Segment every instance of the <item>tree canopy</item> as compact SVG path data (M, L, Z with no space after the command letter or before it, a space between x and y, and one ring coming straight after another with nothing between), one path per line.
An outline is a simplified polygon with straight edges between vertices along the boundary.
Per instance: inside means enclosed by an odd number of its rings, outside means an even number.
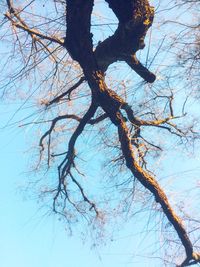
M35 158L37 172L44 169L45 177L37 182L41 190L41 196L51 203L52 210L66 221L70 227L79 220L84 220L91 225L96 224L98 229L107 222L107 218L122 216L134 221L135 208L144 211L147 206L156 212L165 215L166 228L163 232L170 256L164 261L167 266L172 263L178 266L186 266L200 263L199 234L200 219L182 208L177 197L177 205L172 205L167 192L167 184L159 181L160 172L158 162L168 153L173 155L173 147L180 147L184 150L196 146L199 139L199 126L195 108L199 104L193 99L198 99L200 46L199 23L198 12L200 8L198 0L191 1L183 0L162 2L158 1L138 0L117 1L111 0L100 1L88 0L16 1L6 0L1 6L4 16L1 22L2 62L1 90L3 99L22 98L22 104L8 123L12 125L17 113L29 103L34 103L31 109L34 113L16 122L22 127L33 125L39 129L38 162ZM104 173L91 177L91 167L104 160ZM170 235L176 232L176 238ZM87 160L92 164L87 167ZM107 193L112 187L112 194ZM91 184L90 179L96 180Z

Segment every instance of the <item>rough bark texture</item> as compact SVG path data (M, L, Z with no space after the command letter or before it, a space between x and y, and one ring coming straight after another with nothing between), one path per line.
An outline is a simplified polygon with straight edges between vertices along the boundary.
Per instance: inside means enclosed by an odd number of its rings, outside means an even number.
M105 40L97 46L95 52L95 56L98 63L99 68L106 72L109 65L117 61L124 61L136 72L144 79L148 82L153 82L156 78L154 74L152 73L139 62L136 57L135 54L138 50L143 49L145 45L144 43L144 39L148 30L152 24L154 16L154 8L149 5L148 1L115 1L107 0L109 6L113 11L119 20L119 24L117 29L113 35Z
M77 60L82 68L86 79L92 91L93 102L100 106L111 120L118 128L118 133L122 151L128 167L132 173L141 183L145 187L154 195L155 199L161 206L166 216L175 229L186 251L186 259L182 265L185 266L192 260L199 261L199 255L193 252L193 247L180 218L175 213L168 201L167 197L155 178L141 168L134 155L134 148L131 142L128 129L119 110L127 105L122 98L106 86L104 78L105 72L109 65L118 60L123 60L129 64L137 73L147 81L152 82L155 80L155 75L149 72L137 59L135 55L136 51L144 47L144 39L148 29L152 25L154 14L154 10L149 4L147 0L140 1L136 0L119 1L113 0L105 0L116 15L119 21L119 25L114 35L108 38L96 47L95 53L93 51L92 36L90 32L90 22L93 4L92 0L85 1L79 0L67 0L67 28L65 45L74 60Z
M191 242L186 232L181 220L175 213L171 207L169 203L166 195L158 183L155 178L145 171L144 171L135 159L135 157L128 129L125 123L121 119L118 129L119 137L121 145L122 150L126 160L126 164L133 174L144 186L146 188L153 193L156 202L160 204L169 221L174 227L178 235L181 240L184 247L185 247L186 253L191 259L193 251Z

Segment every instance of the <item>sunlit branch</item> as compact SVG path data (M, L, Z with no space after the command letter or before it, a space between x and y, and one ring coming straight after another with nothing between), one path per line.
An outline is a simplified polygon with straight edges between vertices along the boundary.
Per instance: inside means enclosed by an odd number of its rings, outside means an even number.
M12 25L18 28L23 30L28 33L34 38L34 36L36 36L42 39L51 41L52 42L56 43L62 46L63 46L64 42L64 39L59 38L54 36L49 36L42 33L35 29L28 27L28 26L22 18L20 17L19 12L17 12L11 2L12 1L7 0L7 3L9 11L5 14L5 16L10 22L11 20ZM16 22L13 18L14 16L17 20Z

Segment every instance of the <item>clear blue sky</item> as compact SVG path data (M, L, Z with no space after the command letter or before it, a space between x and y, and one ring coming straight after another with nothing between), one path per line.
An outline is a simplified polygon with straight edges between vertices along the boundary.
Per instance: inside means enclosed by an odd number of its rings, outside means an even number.
M19 267L80 267L107 267L114 266L119 267L132 266L133 262L132 254L135 238L130 235L131 230L122 232L118 235L125 237L115 242L108 242L108 245L95 248L91 248L92 243L89 241L83 242L77 233L70 237L65 230L65 226L61 223L53 216L44 215L44 210L40 212L37 202L29 199L28 194L24 196L20 189L21 185L25 183L27 176L24 172L27 167L28 156L24 151L26 150L24 133L12 128L0 132L1 169L0 190L0 208L1 212L0 229L1 236L0 243L0 248L1 256L0 263L1 267L10 267L14 266ZM12 113L9 113L9 108L1 105L0 109L1 119L1 126ZM144 266L138 262L137 266ZM11 105L11 109L13 112L13 106Z
M142 252L145 247L156 246L153 236L140 233L136 235L134 234L143 229L143 221L133 220L122 228L116 234L113 241L108 241L106 245L102 245L92 249L92 242L90 238L86 238L86 243L80 237L80 233L74 233L72 237L68 235L65 229L65 225L57 220L54 216L45 215L45 210L40 210L40 206L36 200L29 198L29 194L23 194L20 188L26 183L28 176L26 172L28 168L28 161L29 155L26 151L26 133L19 130L16 126L0 131L1 170L0 189L0 208L1 212L0 229L1 234L0 245L1 257L0 261L1 267L11 267L15 266L20 267L80 267L108 267L112 266L119 267L127 267L131 266L142 267L154 266L157 267L162 266L157 259L144 258ZM184 185L182 178L186 181L199 174L200 161L196 158L185 161L178 161L173 158L166 167L168 170L165 175L190 170L183 175L179 175L182 186ZM16 106L1 104L0 109L1 127L11 117ZM152 222L156 219L153 216Z
M90 238L84 242L80 237L80 233L74 233L72 237L68 235L64 224L58 221L56 217L45 215L45 210L40 210L40 206L36 200L31 199L31 194L24 194L20 188L25 185L28 178L27 172L29 155L26 151L26 134L15 126L0 131L1 170L0 189L0 208L1 212L0 227L0 250L1 254L0 263L1 267L64 267L108 267L112 266L119 267L131 266L144 266L144 258L141 265L138 258L133 260L134 247L141 242L136 236L132 236L133 232L132 225L127 226L116 234L116 241L107 241L107 245L101 245L100 247L92 248L92 242ZM14 104L8 105L0 104L0 110L1 128L12 115L16 107ZM146 261L147 266L154 266L150 265Z

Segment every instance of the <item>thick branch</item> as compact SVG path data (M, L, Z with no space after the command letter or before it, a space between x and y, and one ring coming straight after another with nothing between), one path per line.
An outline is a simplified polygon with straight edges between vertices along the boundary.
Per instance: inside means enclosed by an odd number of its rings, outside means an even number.
M125 56L124 58L125 62L140 76L146 81L150 83L152 83L154 82L156 78L155 74L154 74L147 69L137 58L135 54L133 55L131 55L126 58Z
M66 156L60 165L58 169L59 169L59 179L62 180L64 179L69 172L75 156L74 149L75 151L75 144L78 138L82 132L85 126L88 122L94 115L97 109L96 103L92 102L91 106L81 120L78 126L71 137L69 142L68 145L68 151Z
M136 160L131 142L130 134L121 114L120 109L127 105L124 100L113 91L107 88L104 78L105 78L104 72L110 64L118 60L122 60L127 61L131 56L132 62L132 68L136 70L140 75L148 81L153 82L156 77L148 73L147 69L139 63L135 57L136 50L144 48L144 40L147 31L152 24L154 13L147 0L130 0L124 1L106 0L119 19L119 26L114 35L108 38L97 47L94 55L92 48L92 40L90 32L90 23L93 1L67 0L67 34L66 47L70 53L73 59L77 60L83 69L84 74L92 91L96 101L100 105L111 120L118 128L119 139L121 144L121 148L126 161L127 166L135 177L140 181L142 185L154 195L155 199L161 206L170 223L173 225L185 249L188 261L198 258L198 254L193 253L193 247L181 220L175 213L168 201L167 197L155 178L145 171L142 168ZM65 176L68 167L67 162L62 169L62 176ZM75 141L70 139L69 150L73 150ZM166 123L168 119L164 121L151 122L151 125L158 125L162 123ZM139 121L140 125L145 122Z
M117 61L124 61L139 75L148 82L154 82L156 77L145 67L139 62L135 55L138 50L144 48L144 39L149 28L152 24L154 15L154 10L149 4L147 0L137 1L128 0L126 1L120 0L116 1L112 0L106 0L113 11L119 19L119 24L117 29L113 35L105 40L97 46L95 52L95 56L99 67L102 71L106 71L109 65Z
M154 195L155 199L161 206L170 223L172 224L176 231L185 249L188 261L194 259L199 254L193 253L193 247L181 220L176 214L169 203L166 195L158 183L153 176L143 170L138 163L135 158L134 151L132 147L130 135L129 131L123 119L121 119L121 123L118 126L118 132L119 138L121 145L122 151L126 161L127 166L133 174L143 185L146 188Z
M82 1L78 0L66 0L66 5L67 3L66 10L67 14L66 18L67 28L66 33L65 46L73 59L78 61L81 67L87 66L93 69L96 68L96 64L93 58L93 49L92 36L90 32L91 16L92 11L93 7L93 0Z

